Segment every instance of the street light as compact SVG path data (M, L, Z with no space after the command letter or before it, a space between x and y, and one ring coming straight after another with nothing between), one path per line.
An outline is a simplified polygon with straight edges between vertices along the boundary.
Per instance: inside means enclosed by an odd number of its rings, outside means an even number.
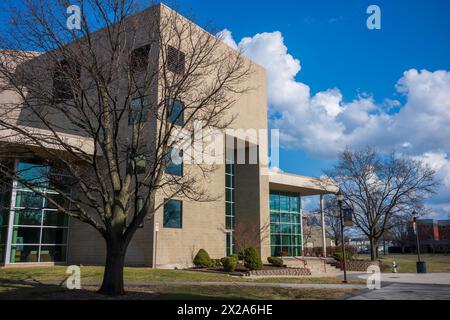
M419 215L416 211L414 211L412 212L413 222L413 230L416 236L416 246L417 250L418 260L416 263L416 267L417 273L426 273L426 265L425 261L421 261L420 250L420 245L418 232L417 219Z
M344 234L344 223L342 206L343 204L344 196L341 191L340 189L336 195L336 198L338 202L340 216L341 228L341 244L343 268L344 274L344 278L343 283L347 283L346 264L346 255L345 251Z

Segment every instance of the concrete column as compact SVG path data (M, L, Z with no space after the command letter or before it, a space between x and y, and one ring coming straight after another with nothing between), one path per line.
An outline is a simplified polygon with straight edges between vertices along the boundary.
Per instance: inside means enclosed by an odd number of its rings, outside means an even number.
M326 251L326 229L325 225L324 208L324 199L323 195L320 195L320 211L321 215L322 233L322 238L323 252L323 256L325 257L327 256Z

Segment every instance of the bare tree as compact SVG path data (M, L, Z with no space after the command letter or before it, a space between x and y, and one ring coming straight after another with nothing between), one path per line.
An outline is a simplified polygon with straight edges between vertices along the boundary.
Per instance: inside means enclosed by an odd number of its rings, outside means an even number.
M268 238L270 233L268 231L270 228L270 223L267 223L260 227L258 225L249 223L237 222L233 231L233 239L235 248L235 252L243 253L245 249L252 246L255 247L259 247L261 243Z
M398 156L394 153L382 157L372 147L354 151L347 149L340 153L338 162L333 169L328 171L327 175L336 181L345 197L344 204L354 210L354 215L353 219L356 226L369 238L371 246L371 260L375 259L377 255L376 245L386 231L390 230L393 226L393 218L422 208L423 200L428 196L433 193L438 183L434 178L434 171L420 161Z
M314 235L314 230L321 226L320 213L319 211L314 211L310 212L304 212L304 214L302 218L303 220L303 229L302 227L303 235L303 243L307 243L311 240Z
M250 89L241 85L251 72L251 66L239 53L226 46L216 37L164 6L156 6L140 12L142 1L110 1L90 0L78 2L81 9L81 30L69 30L66 26L65 10L74 1L27 0L11 21L8 34L0 35L0 47L12 49L3 52L0 67L1 90L14 95L17 99L0 105L0 136L2 141L0 171L6 177L17 181L46 199L61 212L94 227L104 237L107 252L101 293L116 295L124 293L123 268L127 248L136 231L145 219L151 219L156 211L168 200L177 197L198 201L215 201L220 196L208 193L203 181L217 167L196 162L184 167L182 175L166 173L166 169L172 162L185 139L181 132L192 133L194 128L206 130L222 130L230 125L234 118L230 110L239 95ZM45 164L51 164L51 170L41 170L42 176L26 179L28 167L21 172L14 169L8 159L35 158L36 168L46 168ZM44 186L58 192L62 201L57 201L41 190ZM188 143L194 147L195 138Z

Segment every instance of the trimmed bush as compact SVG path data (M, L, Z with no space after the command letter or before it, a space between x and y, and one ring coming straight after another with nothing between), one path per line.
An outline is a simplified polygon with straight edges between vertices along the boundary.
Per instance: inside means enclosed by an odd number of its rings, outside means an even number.
M261 270L263 266L262 261L255 247L249 247L244 250L244 263L245 267L251 270Z
M211 259L209 255L206 250L202 249L200 249L194 258L193 262L195 266L200 267L209 267L213 264Z
M336 251L333 256L336 260L341 261L343 260L343 256L342 251ZM349 251L346 250L346 258L347 260L351 260L353 257L353 252Z
M237 261L235 257L231 256L227 257L225 257L221 259L221 262L223 266L224 271L228 272L232 272L236 269L237 263Z
M228 256L231 257L233 257L237 260L235 261L239 261L239 255L236 253L233 254Z
M267 259L270 264L277 267L283 267L283 262L282 258L276 257L268 257Z

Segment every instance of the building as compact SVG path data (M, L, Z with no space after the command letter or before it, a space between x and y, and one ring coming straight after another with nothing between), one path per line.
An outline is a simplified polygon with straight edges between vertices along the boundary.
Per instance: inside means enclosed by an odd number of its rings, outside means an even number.
M261 144L255 145L247 137L237 134L231 138L237 144L232 148L225 146L226 159L234 158L241 142L245 150L255 147L258 153L257 164L241 164L229 163L219 166L209 177L208 190L224 195L220 200L209 202L199 202L183 199L175 199L165 202L163 193L156 195L158 201L166 203L157 211L153 219L146 222L136 233L127 250L126 265L170 268L191 265L193 257L200 248L206 249L213 258L220 258L233 252L234 226L239 223L255 226L258 231L258 248L264 261L268 256L299 256L303 255L301 200L304 196L320 195L323 208L323 194L338 192L336 186L314 178L284 173L271 173L261 160L267 156L267 147ZM6 265L21 264L105 264L105 241L97 231L87 224L61 214L42 197L17 182L0 177L2 181L0 227L0 262ZM252 66L253 72L243 85L255 85L258 89L244 94L237 99L229 112L237 115L233 125L238 129L267 130L266 74L263 68L247 59L246 63ZM4 165L12 165L18 172L27 170L27 175L21 179L37 180L42 170L48 172L52 179L63 181L69 177L55 175L52 166L46 163L34 163L32 155L29 159L19 158L7 163L2 159ZM164 5L158 4L130 18L131 23L143 23L151 19L164 19L165 14L177 14ZM63 130L65 124L61 123L61 131L57 134L87 153L93 152L94 144L85 136ZM0 147L9 148L8 153L13 156L21 147L23 140L8 134L8 130L0 130ZM0 94L0 109L21 98L4 89ZM143 32L133 46L133 51L145 47L148 40ZM42 55L30 53L31 64L39 64ZM42 191L57 199L59 194L44 185ZM188 169L188 164L172 168L172 174ZM99 42L97 49L101 48L101 41L104 31L95 32ZM149 126L154 139L157 125ZM17 117L18 122L27 114L23 110ZM38 126L25 128L29 130L44 130ZM222 43L221 50L232 50ZM324 240L323 217L322 211L322 235ZM149 147L155 142L149 138ZM41 154L39 148L35 148L36 154ZM326 253L326 243L321 243ZM156 93L149 100L158 98ZM49 80L56 75L49 75Z

